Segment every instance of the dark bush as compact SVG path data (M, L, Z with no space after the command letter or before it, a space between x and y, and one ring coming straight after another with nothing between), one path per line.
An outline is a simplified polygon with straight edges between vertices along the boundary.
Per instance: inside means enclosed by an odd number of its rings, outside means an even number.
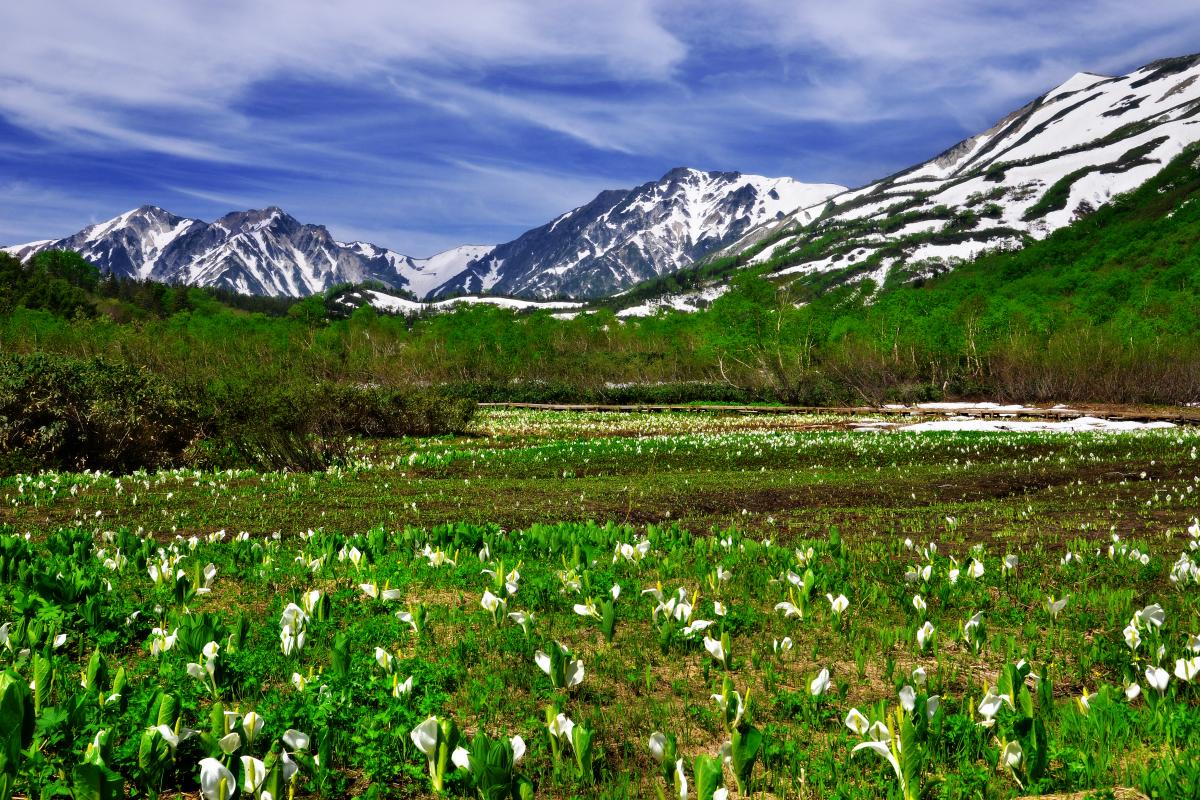
M631 383L590 388L562 382L534 381L515 381L507 383L481 381L450 384L444 389L449 395L477 402L490 403L510 402L556 404L610 404L625 405L648 404L656 405L692 403L737 404L777 400L775 396L768 388L745 388L723 383L700 381L662 383Z
M430 390L325 384L264 386L260 384L176 387L161 377L129 365L41 354L0 357L0 475L19 471L95 469L118 472L182 465L217 468L244 466L266 469L315 470L345 460L351 437L420 436L462 432L473 417L475 402Z
M87 360L40 354L25 356L0 356L0 472L40 469L74 470L91 469L122 471L163 466L176 460L201 430L196 406L162 379L142 369L95 359Z
M189 461L198 466L249 466L264 469L316 470L344 461L351 436L379 437L424 436L463 432L469 423L476 408L475 402L428 389L405 389L323 383L301 386L260 387L247 384L207 389L204 399L208 421L206 435L189 453Z

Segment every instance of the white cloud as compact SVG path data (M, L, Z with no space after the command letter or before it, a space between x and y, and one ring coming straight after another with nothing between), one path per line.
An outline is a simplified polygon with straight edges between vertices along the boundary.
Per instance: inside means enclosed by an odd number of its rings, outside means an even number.
M159 195L120 199L120 186L83 199L33 199L44 225L0 191L0 239L22 230L51 236L51 221L166 197L211 213L220 207L276 204L335 229L382 233L379 243L414 252L536 225L588 199L598 190L656 178L655 170L681 164L852 183L901 167L895 148L937 128L921 157L953 144L944 137L972 134L1079 70L1119 72L1154 58L1196 49L1200 28L1194 0L1123 1L961 0L840 0L836 4L775 0L570 0L308 1L57 0L0 3L0 118L45 137L39 144L0 142L0 161L24 147L26 164L50 163L57 152L129 159L121 167L139 175L137 192L158 180ZM146 152L205 165L162 176L137 161ZM265 88L312 83L320 89L288 93L286 114L276 110ZM422 113L458 122L455 139L420 127ZM337 106L339 88L352 102Z
M50 3L6 3L0 6L0 28L7 32L0 53L0 110L28 125L59 135L69 131L93 133L105 140L114 136L113 123L91 113L114 108L173 108L195 113L221 112L250 85L280 75L347 81L366 80L410 64L435 69L466 65L483 67L558 64L608 77L661 79L669 75L684 53L681 45L656 21L648 3L641 0L563 3L550 0L536 2L440 0L430 4L351 0L336 3L275 0L251 3L195 3L178 0L122 0L118 3L67 0ZM126 144L157 149L154 141L129 138ZM66 105L76 113L50 113Z

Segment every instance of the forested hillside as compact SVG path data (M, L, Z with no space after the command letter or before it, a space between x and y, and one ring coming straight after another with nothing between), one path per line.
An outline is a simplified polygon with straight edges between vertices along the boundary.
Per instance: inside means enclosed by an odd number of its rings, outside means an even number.
M784 285L761 277L774 269L769 263L735 273L732 289L700 314L671 313L623 321L601 306L568 319L481 306L413 319L383 316L364 306L347 318L333 318L335 292L296 303L102 279L73 256L44 253L23 266L10 257L0 258L0 346L8 353L43 351L83 357L98 356L146 368L167 379L220 385L275 386L324 381L391 386L439 385L478 399L774 399L806 403L927 399L956 396L1066 401L1193 402L1200 398L1200 254L1200 155L1193 147L1143 187L1022 251L994 253L935 277L920 279L896 271L883 287L866 280L826 285L818 276Z

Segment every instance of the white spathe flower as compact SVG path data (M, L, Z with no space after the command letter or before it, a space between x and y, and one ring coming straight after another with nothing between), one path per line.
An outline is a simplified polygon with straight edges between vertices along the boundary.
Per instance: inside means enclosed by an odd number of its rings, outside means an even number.
M196 732L186 728L181 729L177 735L174 729L165 724L161 724L151 729L156 731L168 744L173 752L179 743L191 737Z
M245 732L248 743L252 744L263 727L265 722L261 716L254 711L250 711L243 717L242 726Z
M412 730L410 737L417 749L428 758L435 757L439 728L436 716L431 716Z
M513 751L514 764L519 762L523 757L526 751L526 743L520 735L515 735L509 740Z
M1153 626L1157 628L1161 628L1165 621L1165 612L1161 605L1154 603L1135 613L1135 621L1139 621Z
M297 649L298 639L290 626L284 625L280 633L281 649L283 655L290 656Z
M835 598L830 592L825 595L830 603L832 612L836 615L840 615L849 607L849 602L844 594L840 594Z
M571 741L574 726L574 722L564 714L560 712L556 716L554 720L547 724L547 728L551 735L562 741Z
M279 762L281 766L282 777L285 784L290 784L299 771L299 766L290 756L286 750L280 753L280 758ZM314 763L320 764L319 755L314 757Z
M398 675L393 675L393 681L392 696L398 698L405 696L411 693L413 686L413 676L409 676L403 681L399 681Z
M481 606L489 612L494 614L501 606L506 603L496 596L489 590L485 590L481 600Z
M1126 685L1124 691L1126 698L1131 702L1137 698L1141 693L1141 688L1139 684L1135 682L1133 682Z
M916 666L910 675L914 683L918 686L922 686L926 683L927 675L925 668L922 666Z
M1023 758L1023 752L1020 744L1016 741L1011 741L1006 744L1002 753L1002 761L1005 766L1011 770L1017 769L1020 765Z
M968 566L968 576L975 579L981 578L985 572L983 563L977 559L972 559L971 563Z
M1132 651L1136 651L1139 647L1141 643L1141 637L1138 628L1131 622L1123 631L1125 642Z
M919 595L915 595L912 600L912 604L916 611L923 614L927 609L927 602Z
M657 731L652 733L649 739L649 749L651 754L655 761L661 764L664 758L667 739L663 733Z
M285 745L295 751L307 751L310 745L310 736L295 729L288 729L284 734L282 738Z
M574 604L573 609L576 614L582 616L593 617L598 619L602 616L595 602L592 598L588 598L585 603Z
M394 657L381 647L376 647L374 654L375 659L380 668L389 674L393 671L394 665Z
M322 590L315 589L301 595L301 604L308 615L315 613L317 607L321 600L323 595Z
M572 688L582 683L585 676L585 669L582 660L577 660L568 665L566 676L566 688Z
M791 650L794 645L793 640L789 637L785 637L781 640L774 640L773 645L773 650L776 654L785 653Z
M1164 669L1154 666L1145 668L1145 676L1148 684L1161 695L1166 691L1170 678L1170 674Z
M830 674L828 668L823 668L817 676L810 683L809 689L812 696L818 697L824 694L828 689L830 685Z
M896 754L894 753L890 743L891 737L890 731L887 731L887 740L874 739L860 743L852 749L852 754L864 749L872 750L887 761L891 765L898 780L903 781L903 776L902 769Z
M222 752L227 755L231 755L239 749L241 745L241 736L236 732L231 732L218 740L218 745Z
M846 727L856 734L862 736L866 734L870 727L869 720L856 708L852 708L848 713L845 722Z
M266 779L267 771L263 761L252 756L244 755L240 759L242 766L242 781L241 790L252 796Z
M981 725L985 727L989 727L994 723L994 719L1003 703L1004 704L1009 702L1006 695L997 695L989 690L980 702L978 708L978 712L984 719Z
M786 619L787 618L794 617L803 618L803 613L801 609L792 603L787 601L783 601L775 605L775 610L782 611Z
M687 800L688 792L688 784L684 768L684 760L681 758L676 761L675 770L675 781L678 788L680 800Z
M723 664L725 663L726 655L724 648L720 640L711 638L706 634L704 640L704 646L706 650L713 659Z
M508 617L525 631L528 636L534 617L533 612L515 611L509 613Z
M916 693L914 687L906 684L899 692L899 699L902 709L911 714L915 708Z
M684 638L688 638L700 632L704 631L714 623L711 621L698 619L693 621L680 630L681 634Z
M1065 596L1060 599L1056 599L1051 595L1045 602L1045 607L1047 611L1053 619L1057 619L1062 610L1065 608L1070 596Z
M925 621L923 625L917 630L916 635L917 643L923 651L931 641L936 629L929 621Z
M204 800L229 800L237 791L237 785L233 775L221 762L213 758L204 758L199 765L201 770L199 783L201 788L201 794Z
M456 767L464 769L469 769L470 763L470 758L469 751L461 746L457 746L451 755L451 761Z
M1200 673L1200 656L1196 656L1189 659L1176 659L1174 673L1181 681L1190 682Z

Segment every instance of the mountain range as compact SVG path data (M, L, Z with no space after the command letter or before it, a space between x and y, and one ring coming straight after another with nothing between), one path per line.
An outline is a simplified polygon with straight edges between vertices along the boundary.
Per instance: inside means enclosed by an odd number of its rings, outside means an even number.
M935 273L987 250L1020 248L1091 213L1120 194L1141 186L1193 142L1200 141L1200 55L1157 61L1120 78L1080 73L1010 114L984 132L963 141L930 160L862 188L835 195L820 213L810 207L761 226L729 250L767 267L769 275L818 279L825 284L870 278L883 285L889 278L907 280Z
M414 258L369 243L336 241L324 226L301 223L278 208L233 212L211 223L180 217L155 206L143 206L59 240L48 240L4 248L23 260L44 249L73 249L105 272L118 277L224 288L248 294L304 297L340 284L375 281L425 300L474 292L538 298L561 296L590 298L622 289L643 279L682 268L735 241L750 230L845 189L838 186L680 168L635 189L604 191L589 203L500 246L464 245L425 259Z
M423 301L469 294L501 295L535 300L552 298L591 299L616 295L648 279L669 275L717 255L735 255L738 263L783 279L834 283L870 279L879 284L934 274L988 250L1018 248L1072 222L1151 178L1187 145L1200 140L1200 54L1157 61L1119 78L1081 72L977 134L925 162L858 189L779 178L681 168L633 189L610 190L505 244L461 246L429 258L415 258L364 242L339 242L322 226L301 223L278 208L233 212L212 222L180 217L153 206L144 206L66 237L3 248L22 259L46 249L72 249L105 271L121 277L233 289L241 293L303 297L340 284L374 281ZM709 287L700 294L709 300L720 292ZM671 299L667 305L686 309L687 303Z

